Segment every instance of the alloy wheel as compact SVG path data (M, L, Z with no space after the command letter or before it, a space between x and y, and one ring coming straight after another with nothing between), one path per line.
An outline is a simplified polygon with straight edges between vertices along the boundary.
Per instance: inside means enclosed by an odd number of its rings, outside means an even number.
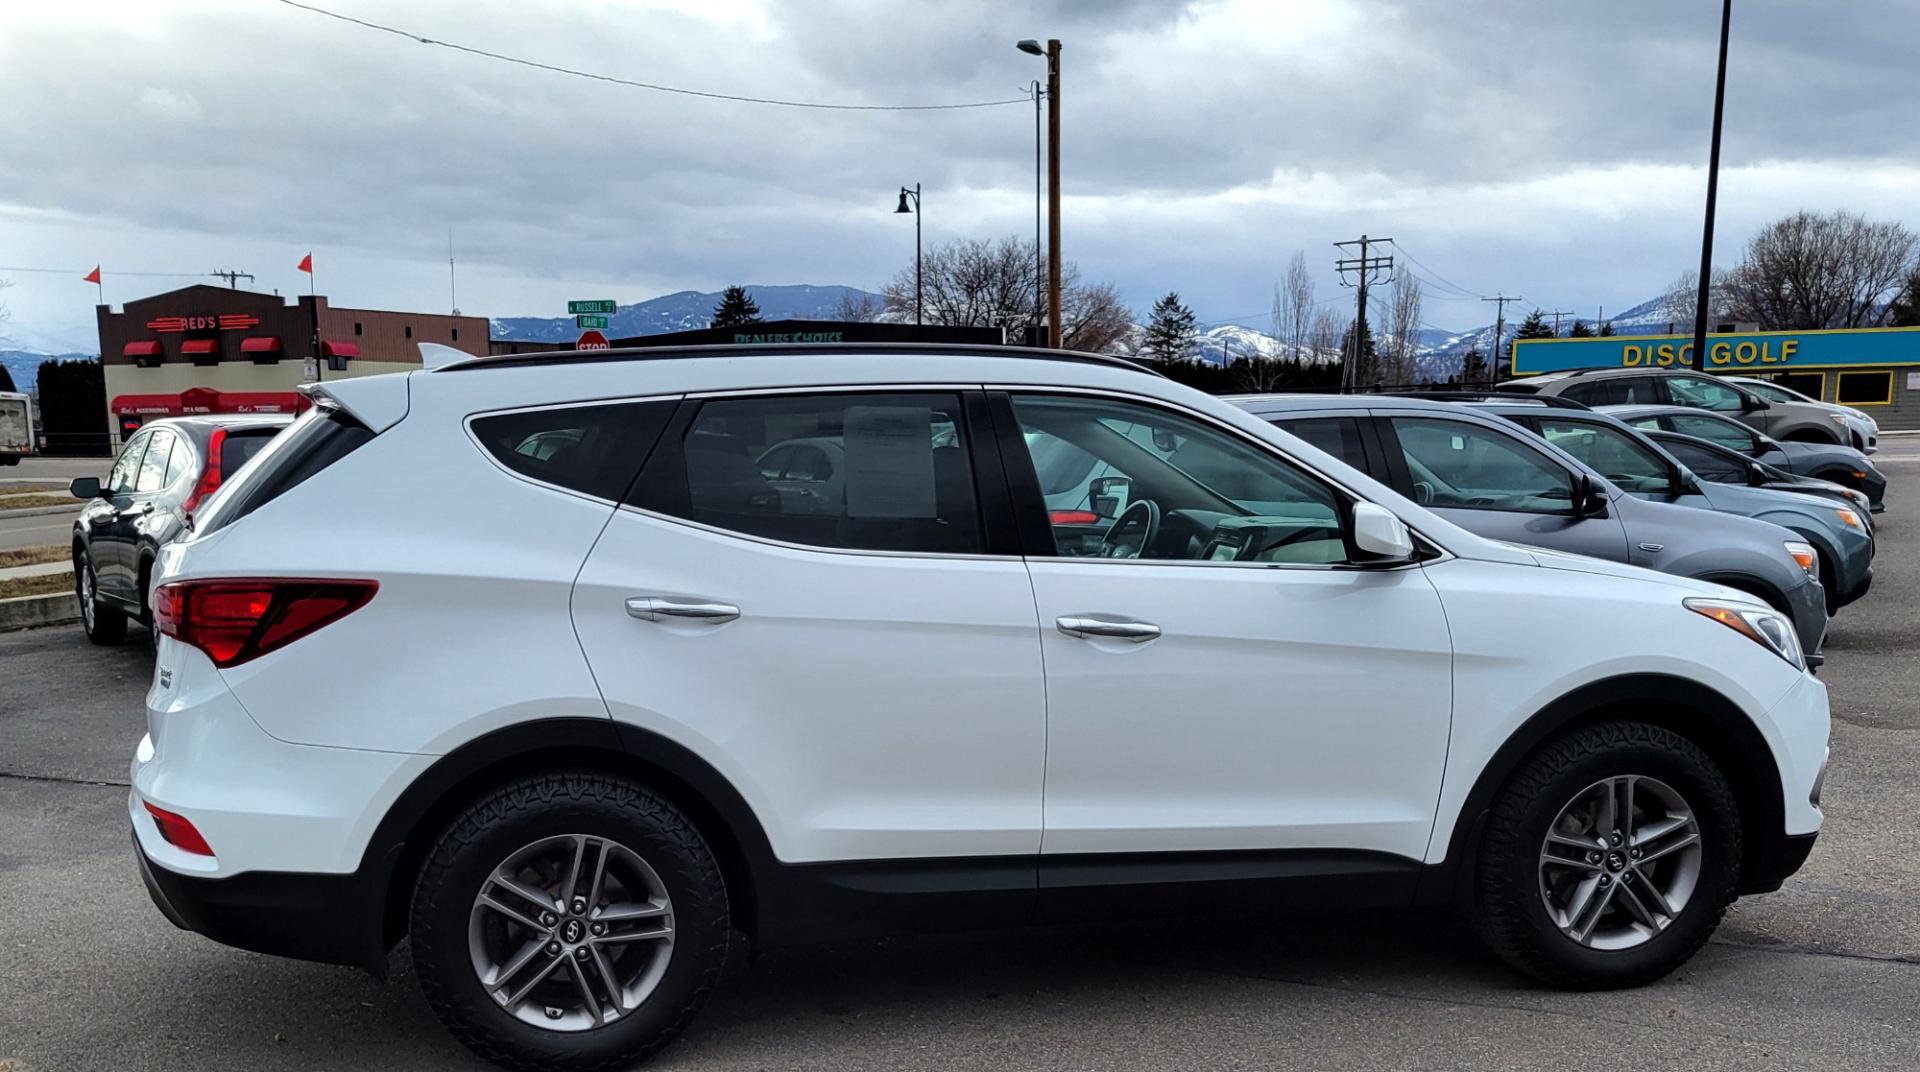
M76 576L77 594L81 609L84 629L91 634L95 627L95 581L89 557L83 551L78 557L75 570Z
M1700 827L1691 808L1678 792L1656 778L1624 774L1593 783L1564 806L1549 827L1538 857L1540 894L1552 923L1570 940L1595 950L1627 950L1655 938L1682 914L1700 882L1703 854Z
M632 849L604 837L575 834L544 838L516 850L488 875L472 905L469 926L469 947L473 968L484 990L502 1008L527 1024L555 1031L584 1031L610 1024L639 1008L661 981L673 953L673 905L657 873Z

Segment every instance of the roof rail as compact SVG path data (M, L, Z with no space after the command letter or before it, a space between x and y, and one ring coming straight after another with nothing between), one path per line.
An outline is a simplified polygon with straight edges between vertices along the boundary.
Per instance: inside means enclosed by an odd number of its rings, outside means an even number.
M1416 391L1387 392L1390 396L1441 401L1486 402L1507 402L1527 404L1537 404L1545 407L1584 410L1591 408L1577 401L1563 397L1493 390L1481 391L1439 390Z
M847 342L843 343L789 343L754 345L714 344L675 346L637 346L598 350L568 350L471 358L441 366L434 373L604 362L735 357L774 354L909 354L919 356L1000 357L1096 364L1164 377L1162 373L1144 364L1118 356L1067 350L990 344L930 343Z

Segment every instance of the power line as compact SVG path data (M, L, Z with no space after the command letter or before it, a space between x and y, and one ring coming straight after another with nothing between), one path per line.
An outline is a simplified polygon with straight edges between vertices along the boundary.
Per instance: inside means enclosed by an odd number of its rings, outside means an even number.
M32 267L12 267L0 266L0 272L18 272L60 274L71 274L77 277L85 275L91 269L86 267L66 268ZM210 274L203 272L170 272L126 271L112 270L105 273L109 275L123 276L158 277L175 277L179 278L202 277Z
M559 66L428 37L408 30L357 18L294 0L276 0L283 5L346 23L408 39L415 42L549 72L635 88L693 97L794 108L849 111L929 111L969 109L1029 103L1029 96L1008 99L942 104L888 105L839 104L778 99L696 90L640 81Z
M1442 276L1436 271L1427 266L1397 241L1391 241L1394 246L1408 261L1431 277L1434 282L1463 294L1477 295L1477 291L1465 288Z

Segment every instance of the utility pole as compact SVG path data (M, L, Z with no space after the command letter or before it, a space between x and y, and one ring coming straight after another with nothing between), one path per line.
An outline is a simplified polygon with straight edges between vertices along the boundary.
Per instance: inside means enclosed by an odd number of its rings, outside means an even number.
M1573 316L1573 311L1554 311L1550 314L1554 319L1554 333L1557 338L1560 333L1560 321L1562 316Z
M255 279L254 274L233 270L217 270L207 273L212 277L225 279L229 283L230 289L237 289L237 278L246 278L251 285Z
M1712 126L1709 168L1692 348L1696 369L1704 374L1709 366L1706 338L1710 288L1712 284L1712 253L1717 191L1730 20L1732 0L1724 0L1719 42L1718 62Z
M1048 94L1048 134L1047 163L1049 182L1048 239L1049 245L1048 286L1049 347L1058 348L1062 345L1061 248L1060 94L1060 61L1061 43L1057 38L1047 41Z
M1371 244L1392 243L1392 238L1373 239L1364 234L1359 239L1335 243L1337 248L1358 247L1358 256L1336 259L1336 268L1342 285L1357 287L1356 322L1350 334L1350 351L1343 360L1341 383L1343 393L1355 390L1365 381L1365 374L1371 371L1360 368L1364 360L1364 343L1367 336L1367 296L1370 285L1388 280L1375 278L1377 273L1391 272L1394 259L1390 256L1370 256L1367 249ZM1355 274L1355 282L1349 283L1346 276L1350 271Z
M1504 330L1504 305L1510 302L1516 302L1524 300L1521 296L1496 295L1492 297L1482 297L1483 301L1497 302L1496 330L1493 342L1492 367L1496 382L1510 374L1511 366L1510 358L1506 362L1506 370L1501 369L1504 356L1502 348L1502 338Z

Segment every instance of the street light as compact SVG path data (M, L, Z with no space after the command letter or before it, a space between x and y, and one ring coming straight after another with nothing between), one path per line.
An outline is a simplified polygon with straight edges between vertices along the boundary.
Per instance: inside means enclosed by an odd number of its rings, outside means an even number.
M1021 52L1046 58L1047 64L1048 133L1047 162L1049 184L1048 199L1048 262L1047 266L1048 346L1061 346L1061 325L1060 150L1060 59L1061 41L1050 38L1043 49L1037 40L1023 39L1015 44Z
M899 202L894 214L912 213L915 217L916 243L916 325L923 324L923 292L921 226L922 214L920 210L921 203L920 186L917 182L912 189L902 186L899 192Z

